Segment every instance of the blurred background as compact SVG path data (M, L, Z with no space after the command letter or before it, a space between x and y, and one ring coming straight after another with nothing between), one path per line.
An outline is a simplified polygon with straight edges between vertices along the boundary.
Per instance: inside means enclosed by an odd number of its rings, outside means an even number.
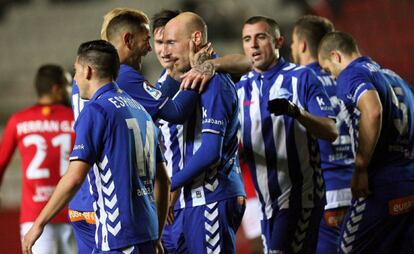
M177 9L196 12L204 18L209 27L209 39L213 44L215 51L221 55L233 53L242 53L241 40L241 30L244 20L253 15L265 15L276 19L282 27L282 33L286 38L282 54L286 58L290 57L290 46L291 29L296 19L305 14L314 14L328 17L334 24L336 29L351 33L356 39L363 54L369 55L382 66L394 70L410 83L414 85L414 14L414 1L408 0L249 0L139 0L0 0L0 133L12 113L36 102L36 97L33 86L34 75L39 66L46 63L55 63L61 65L71 72L77 48L81 42L99 38L103 14L116 7L130 7L140 9L151 16L162 9ZM7 170L0 188L0 247L8 247L7 253L19 253L19 237L18 216L21 193L21 176L19 159L17 153ZM154 54L150 53L144 59L144 75L151 83L156 80L161 70ZM244 236L240 236L238 253L255 253L253 244L244 240Z

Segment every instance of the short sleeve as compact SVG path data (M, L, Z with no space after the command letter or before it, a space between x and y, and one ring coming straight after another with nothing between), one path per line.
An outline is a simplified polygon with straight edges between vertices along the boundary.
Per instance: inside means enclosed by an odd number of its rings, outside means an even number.
M347 72L339 76L337 81L338 91L337 93L340 99L342 99L347 104L351 104L356 108L359 100L359 99L366 91L370 90L374 90L375 88L370 79L367 73L362 70L355 68L352 73Z
M138 72L131 70L121 72L117 79L117 85L134 99L140 103L152 117L158 113L158 112L167 101L168 97L163 95L161 91L156 88L151 86Z
M86 162L92 165L100 158L100 154L103 149L104 137L106 126L106 121L103 114L98 105L94 104L88 104L80 114L78 120L76 121L75 128L76 137L74 147L70 156L70 160L81 160Z

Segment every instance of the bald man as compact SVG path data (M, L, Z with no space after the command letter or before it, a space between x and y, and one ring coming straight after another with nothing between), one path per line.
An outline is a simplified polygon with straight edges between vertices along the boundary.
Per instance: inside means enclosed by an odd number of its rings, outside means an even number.
M172 176L172 192L184 186L184 196L185 206L183 218L183 228L185 240L189 253L235 253L235 236L245 209L245 195L237 155L237 132L239 125L237 96L234 85L227 74L216 73L208 83L205 92L200 95L199 104L194 109L194 114L186 124L187 129L184 133L185 150L183 160L184 168ZM179 76L190 69L189 53L190 49L190 43L194 44L196 52L207 43L207 26L201 17L193 13L185 12L172 19L166 24L164 32L164 52L174 60L174 65L170 74L174 79L179 80Z

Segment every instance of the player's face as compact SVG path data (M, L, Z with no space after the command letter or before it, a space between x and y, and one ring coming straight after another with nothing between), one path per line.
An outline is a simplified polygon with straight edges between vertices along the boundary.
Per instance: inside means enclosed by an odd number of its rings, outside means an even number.
M292 59L294 63L299 64L303 64L300 61L299 53L300 51L299 46L299 42L297 34L294 29L293 33L292 34L292 41L290 46L291 48Z
M86 78L85 70L85 66L79 63L79 62L78 58L77 58L74 65L75 72L74 79L79 88L79 91L81 98L86 99L90 99L87 92L88 90L88 81Z
M148 26L144 26L135 34L134 35L134 40L133 49L134 53L133 53L135 57L140 58L144 56L153 49L151 49L150 40L150 33L149 28Z
M174 62L171 60L170 55L166 54L165 55L163 39L164 27L159 27L154 30L153 38L154 40L154 49L158 60L163 67L164 68L169 69L173 67Z
M275 40L269 32L268 33L269 28L268 24L264 22L260 22L253 24L245 24L242 31L242 36L244 52L246 56L252 60L254 69L260 72L266 71L276 62L277 58Z
M320 65L324 70L332 75L334 79L336 79L341 71L339 64L335 63L336 62L331 59L327 58L323 58L319 56L319 63Z
M169 23L165 26L164 35L164 44L165 54L170 56L170 60L174 62L173 68L179 72L183 72L187 71L190 67L189 54L189 46L190 38L183 28L179 26L175 23Z

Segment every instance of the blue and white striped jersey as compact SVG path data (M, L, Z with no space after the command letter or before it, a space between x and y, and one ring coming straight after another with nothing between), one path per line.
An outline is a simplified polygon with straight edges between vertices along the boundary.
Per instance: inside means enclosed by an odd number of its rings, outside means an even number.
M206 89L200 96L199 105L195 106L194 114L186 123L183 134L185 139L184 152L184 168L172 178L172 185L174 185L174 179L180 179L179 173L186 171L186 165L201 146L202 133L211 133L219 135L224 138L222 148L222 152L221 161L207 169L204 169L202 174L193 179L189 185L184 186L185 207L192 207L211 203L238 196L245 196L244 188L240 168L238 162L237 149L238 145L237 132L239 127L238 112L238 103L236 91L233 83L227 74L220 73L216 73L209 82Z
M157 239L158 235L158 223L153 191L153 185L156 167L156 163L162 159L158 145L157 129L143 107L126 93L122 91L113 83L109 83L99 89L84 108L75 124L76 140L70 159L86 161L93 166L89 172L90 185L94 201L93 205L97 217L95 239L97 249L105 251L121 248Z
M268 100L279 98L286 98L300 107L315 115L323 117L334 117L331 104L322 85L313 71L304 66L300 66L287 62L281 57L276 65L262 74L252 71L247 74L237 83L240 111L242 144L246 158L262 208L264 219L270 219L274 210L298 206L309 208L314 207L314 201L319 200L324 196L324 184L320 167L318 143L299 122L288 116L279 116L271 115L267 109Z
M354 139L358 141L358 129L360 113L357 107L358 101L364 92L375 89L379 95L383 110L382 115L382 126L380 136L368 168L370 185L370 189L378 185L384 186L384 184L401 181L414 180L414 97L412 88L403 80L394 73L388 70L381 69L379 65L367 57L359 57L352 62L338 75L337 82L338 88L337 95L343 101L348 111L352 118L352 131ZM356 141L355 146L355 150L357 150L358 145Z
M326 197L327 203L324 209L330 209L345 206L350 206L352 197L350 186L353 172L355 165L355 154L353 150L352 140L350 135L351 121L350 116L344 105L344 103L337 98L336 93L337 88L336 83L329 73L325 72L321 67L318 62L314 62L306 66L314 71L323 85L332 105L334 113L336 114L336 124L339 134L338 138L332 143L328 141L320 139L318 141L320 149L321 166L326 186Z
M183 134L184 128L187 125L176 124L170 123L159 118L158 123L162 136L162 140L164 151L164 157L166 161L166 165L167 171L170 177L183 168L184 150L184 144L185 142ZM164 70L156 84L156 88L161 89L161 87L168 75L168 71ZM184 196L182 191L179 199L175 205L175 209L181 209L185 207Z

